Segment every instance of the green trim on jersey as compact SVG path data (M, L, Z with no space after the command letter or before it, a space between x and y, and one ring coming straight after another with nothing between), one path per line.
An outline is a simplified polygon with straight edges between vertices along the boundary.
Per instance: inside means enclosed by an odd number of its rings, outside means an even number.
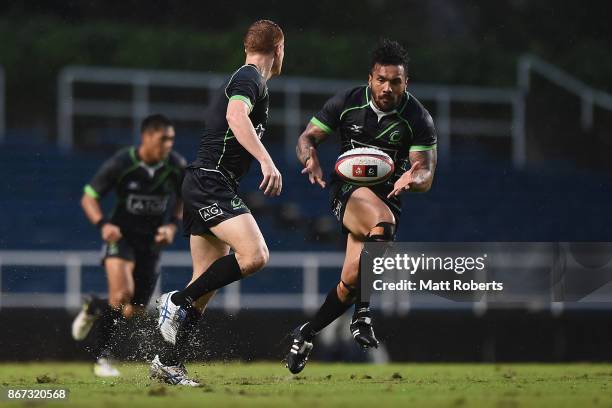
M159 177L159 178L156 182L151 188L150 186L150 192L152 192L157 188L163 183L165 182L167 178L173 171L172 167L168 166L164 171Z
M329 134L333 132L333 131L329 126L325 124L321 121L315 117L313 116L310 121L310 123L311 123L319 128L325 132Z
M404 103L398 112L398 114L401 114L404 110L407 105L410 98L410 93L406 91L405 93L406 97L406 99Z
M236 70L231 76L224 90L224 93L228 101L234 99L241 100L246 103L249 107L249 114L252 110L253 106L249 98L242 95L234 95L230 97L227 92L228 88L236 74L244 67L251 67L255 69L259 72L253 65L245 64ZM226 151L227 141L235 137L231 131L229 125L226 131L223 142L223 149L216 166L216 170L220 167L222 159ZM267 87L266 89L266 95L267 93Z
M401 123L401 122L397 121L399 122L394 122L390 125L383 131L377 136L376 135L375 139L379 139L380 138L388 132L393 128Z
M249 113L252 111L253 107L253 105L248 97L241 95L234 95L228 99L230 100L228 101L234 100L238 100L242 101L247 104L247 105L249 109Z
M370 102L368 92L368 88L370 88L366 86L365 89L365 96L366 102L364 105L352 107L345 110L340 114L339 120L342 120L342 117L348 112L352 110L358 109L362 109L368 106Z
M95 191L91 185L87 184L88 185L85 185L83 190L85 194L97 200L100 198L100 195Z
M139 161L136 156L136 151L135 147L131 147L130 149L129 147L129 154L131 158L133 163L135 164L139 164Z
M224 137L224 141L222 153L219 158L216 168L217 170L220 166L221 162L226 150L227 140L231 139L231 137L228 137L231 132L231 130L229 126L228 129L227 129Z
M120 183L125 176L140 167L140 161L135 161L134 163L119 176L116 183ZM134 149L133 149L130 151L130 155L132 155L132 153ZM136 156L132 156L133 161L135 157Z
M409 151L411 152L416 151L414 152L423 151L427 151L437 149L437 144L434 144L429 146L419 145L414 145L410 147Z
M410 124L406 119L402 117L402 114L404 110L407 105L411 95L410 93L406 91L405 93L406 97L406 100L400 110L396 112L396 116L406 124L411 133L411 137L414 138L414 133L412 128Z
M249 67L249 66L257 70L257 68L252 65L246 64L237 69L231 76L224 90L224 95L225 93L226 98L230 99L230 97L227 93L227 89L231 83L236 74L243 68L245 67Z
M411 133L412 138L414 138L414 133L412 128L408 121L405 119L399 114L398 113L398 118L406 124Z

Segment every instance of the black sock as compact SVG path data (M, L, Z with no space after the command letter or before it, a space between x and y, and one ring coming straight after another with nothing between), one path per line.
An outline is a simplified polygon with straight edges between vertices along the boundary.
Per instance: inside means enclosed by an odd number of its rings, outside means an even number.
M302 332L307 339L311 339L320 331L343 314L347 310L349 309L352 303L342 303L337 294L337 287L333 287L328 294L323 304L317 312L314 317L304 328Z
M98 321L96 352L98 358L102 357L107 358L111 356L116 342L115 335L117 327L123 319L123 316L121 310L112 308L108 303L106 307L103 311Z
M355 308L355 315L364 308L369 309L374 276L373 271L373 263L375 258L384 256L387 252L390 243L393 241L395 233L395 225L387 222L381 222L375 226L383 228L383 233L372 234L368 234L364 247L360 255L359 269L358 274L357 297Z
M163 344L162 349L159 354L160 361L165 365L175 366L183 363L189 351L189 340L201 317L201 313L193 307L188 307L186 318L181 324L177 332L175 344L173 345L164 341Z
M174 304L179 305L186 305L190 304L205 294L225 286L242 278L240 267L236 259L235 254L230 254L218 259L198 278L183 290L172 295L171 299Z
M355 314L362 308L369 308L370 300L372 291L373 271L372 272L373 259L377 254L371 249L379 249L377 248L369 248L370 242L374 242L368 237L360 256L357 287L357 297L355 305Z
M361 261L360 263L358 275L358 280L356 292L357 293L354 312L354 317L361 309L369 309L372 285L371 273L364 276L361 266ZM362 258L364 255L362 252Z

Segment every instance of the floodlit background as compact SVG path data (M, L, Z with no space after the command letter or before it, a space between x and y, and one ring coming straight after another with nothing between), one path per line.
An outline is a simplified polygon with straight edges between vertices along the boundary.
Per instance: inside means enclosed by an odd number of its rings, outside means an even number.
M120 2L89 1L5 2L0 3L0 317L0 359L85 359L88 353L69 339L69 321L80 305L82 293L105 293L107 281L99 264L100 233L86 221L79 204L82 188L105 158L120 147L138 142L138 124L147 113L164 113L177 123L176 149L190 161L195 157L205 105L224 77L243 63L242 37L250 22L267 17L279 23L287 35L284 74L270 81L271 100L270 121L263 140L284 175L283 196L268 200L255 188L261 177L255 165L243 185L243 193L272 251L271 265L255 276L222 290L213 303L209 320L211 343L196 350L196 358L278 358L285 350L277 345L287 331L318 307L329 287L337 282L345 241L329 209L327 193L308 184L294 156L295 141L309 119L334 92L367 81L370 50L381 36L396 39L406 46L411 58L409 90L431 111L439 133L439 165L432 191L421 195L405 194L399 241L612 241L611 217L612 85L611 27L608 15L591 2L450 0L411 1L231 2L180 1ZM328 330L316 357L325 359L426 360L597 360L610 358L610 303L521 302L501 308L480 301L476 306L433 297L424 302L403 299L376 300L377 324L386 349L368 356L354 352L345 325ZM163 258L162 291L178 288L189 279L191 266L185 239L179 237ZM328 172L339 151L333 137L320 150ZM606 285L610 275L585 273L595 291ZM125 355L143 357L148 351L131 344ZM518 263L516 283L530 280ZM606 259L610 247L599 247Z

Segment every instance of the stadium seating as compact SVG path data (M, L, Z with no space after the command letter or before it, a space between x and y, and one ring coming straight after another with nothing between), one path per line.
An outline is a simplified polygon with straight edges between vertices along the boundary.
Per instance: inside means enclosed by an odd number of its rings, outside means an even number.
M471 146L464 148L454 145L452 158L439 164L434 186L428 194L409 194L405 196L403 214L398 239L406 241L549 241L612 240L609 217L612 199L609 182L601 175L552 162L524 171L513 170L510 161ZM0 172L6 176L0 186L0 249L98 249L100 245L98 231L88 224L78 204L83 187L109 152L80 152L64 153L35 135L28 137L13 134L0 148ZM284 191L281 197L263 200L260 192L245 193L246 200L253 211L272 251L295 250L341 250L344 244L337 225L330 214L327 193L308 183L298 167L284 159L282 146L273 144L270 148L284 176ZM255 190L261 177L255 167L243 182L244 192ZM192 158L196 138L190 138L176 146L188 158ZM49 291L62 291L63 280L58 276L59 281L50 280L38 281ZM19 290L18 282L5 286L11 275L24 276L16 270L3 273L4 289ZM321 154L328 170L336 155L333 148ZM179 238L172 249L187 249L186 240ZM263 278L258 284L266 284Z
M399 238L408 241L495 241L588 240L610 238L609 223L605 222L612 197L608 181L603 175L573 168L564 163L548 163L526 171L513 170L509 161L490 155L485 150L477 151L471 146L467 152L456 147L451 161L439 163L434 186L428 194L406 194ZM79 205L82 188L108 154L82 152L62 153L53 144L14 142L9 141L0 147L0 171L13 175L0 184L1 205L0 244L3 249L91 249L99 247L98 232L86 222ZM327 192L309 184L294 163L285 162L281 145L270 147L284 176L284 191L280 198L266 199L256 191L260 176L255 166L240 186L255 213L272 250L311 249L318 250L337 249L334 242L341 238L338 234L326 239L317 239L313 224L331 225L333 232L338 231L330 213ZM330 169L336 152L329 148L321 157L326 169ZM177 248L186 248L182 239L177 241ZM588 235L582 233L584 224L589 224ZM179 148L187 150L184 142Z

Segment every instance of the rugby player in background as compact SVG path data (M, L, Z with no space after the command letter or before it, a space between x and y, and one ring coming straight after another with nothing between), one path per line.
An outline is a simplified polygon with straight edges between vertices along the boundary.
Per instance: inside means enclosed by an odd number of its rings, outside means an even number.
M260 20L250 26L244 39L245 64L232 73L213 97L204 119L204 129L196 159L187 169L182 189L184 202L184 233L189 236L194 275L185 289L163 294L158 301L160 333L168 344L151 363L151 376L171 384L195 386L196 382L188 378L183 362L189 335L200 318L206 305L216 290L260 270L267 263L269 255L267 246L255 220L239 195L238 183L247 172L253 159L258 160L263 178L259 187L268 197L281 194L282 184L281 175L261 141L267 123L269 102L267 82L270 78L281 73L284 51L284 36L280 26L268 20Z
M99 228L103 242L103 262L108 282L108 299L88 298L72 324L72 335L75 340L83 340L97 321L95 354L97 358L93 372L100 377L118 376L120 372L112 365L111 358L115 344L114 337L123 320L142 313L149 301L159 276L159 258L161 248L173 242L179 220L182 216L182 203L180 197L180 189L186 163L184 158L172 150L175 134L172 122L163 115L156 114L145 118L141 125L141 142L139 146L122 149L104 163L84 190L81 205L89 221ZM110 191L115 191L117 201L114 211L107 220L98 201Z
M311 184L326 186L316 152L317 146L335 131L340 136L342 152L359 147L372 147L386 152L394 161L396 171L393 177L381 184L365 187L360 187L343 181L333 172L330 185L330 202L332 210L347 235L346 254L339 283L330 290L323 304L311 320L299 326L293 333L293 342L286 358L288 369L294 374L303 369L311 351L315 335L355 304L350 330L358 344L365 348L378 347L379 343L374 333L369 305L370 297L367 284L361 285L361 280L367 281L369 271L360 271L360 258L366 255L373 257L385 254L368 254L364 249L364 243L371 242L391 243L394 239L401 211L400 194L404 192L426 192L431 187L436 163L436 133L431 116L418 100L406 90L408 81L406 51L396 41L382 40L373 53L367 85L340 92L326 102L321 111L316 113L298 140L297 155Z

